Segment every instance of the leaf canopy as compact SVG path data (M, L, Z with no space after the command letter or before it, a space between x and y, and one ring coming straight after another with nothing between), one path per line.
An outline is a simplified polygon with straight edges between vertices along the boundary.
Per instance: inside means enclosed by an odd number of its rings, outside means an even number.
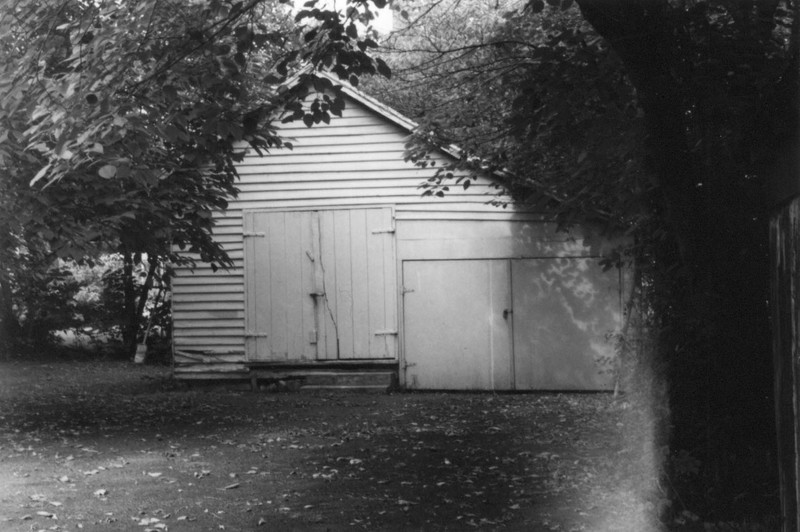
M84 236L91 234L98 245L117 245L133 250L169 255L173 246L197 253L202 260L225 264L230 263L223 249L211 239L212 210L226 208L228 199L236 195L236 163L248 147L265 152L285 145L274 124L284 110L308 93L305 87L287 91L281 84L301 65L311 69L301 81L313 78L315 69L331 70L344 79L377 72L378 64L365 52L370 38L353 23L370 18L367 0L354 1L347 15L326 9L302 10L294 18L289 5L272 0L134 0L129 2L66 0L53 2L16 1L0 14L0 49L8 59L0 65L0 168L4 170L3 228L10 234L45 238L58 255L79 255L93 248ZM341 110L341 102L332 102L312 116L312 125Z

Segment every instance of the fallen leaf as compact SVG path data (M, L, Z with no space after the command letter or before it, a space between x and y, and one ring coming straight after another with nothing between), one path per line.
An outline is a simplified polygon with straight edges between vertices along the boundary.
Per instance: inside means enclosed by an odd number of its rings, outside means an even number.
M108 491L105 489L99 489L93 492L94 496L100 497L104 497L108 495Z
M162 476L163 473L161 472L148 472L147 475L154 478L158 478L158 477Z
M228 490L237 488L241 485L238 483L234 483L221 488L223 490Z

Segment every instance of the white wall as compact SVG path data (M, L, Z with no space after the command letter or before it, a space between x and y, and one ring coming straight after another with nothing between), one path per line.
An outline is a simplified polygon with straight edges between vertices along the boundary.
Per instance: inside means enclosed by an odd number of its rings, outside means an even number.
M349 100L343 118L334 118L330 125L320 124L308 129L301 123L281 125L281 134L292 139L294 150L281 149L262 156L250 152L240 166L239 197L231 201L227 211L215 214L216 226L214 233L234 261L233 269L214 272L202 262L193 271L179 270L173 284L174 345L177 365L199 362L224 363L227 370L245 369L245 292L243 226L243 213L268 210L306 210L369 206L392 206L395 214L395 239L398 273L404 260L479 258L530 258L591 255L596 251L580 239L556 232L552 224L544 223L540 215L516 212L513 208L502 209L488 204L496 192L487 179L474 181L467 191L454 185L444 198L422 197L419 185L434 173L433 169L420 169L403 160L404 146L408 133L396 115L390 120L353 100ZM181 355L188 350L203 351L191 357Z

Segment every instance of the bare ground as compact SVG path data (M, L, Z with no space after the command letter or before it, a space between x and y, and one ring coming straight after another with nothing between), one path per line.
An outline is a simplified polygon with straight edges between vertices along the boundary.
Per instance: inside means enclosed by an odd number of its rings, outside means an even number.
M381 394L316 391L255 392L219 387L185 388L170 380L169 368L99 360L0 363L0 531L60 530L203 531L220 530L431 530L620 531L643 532L651 529L652 510L641 499L641 449L628 437L630 418L626 403L605 394L524 394L518 395L418 393Z

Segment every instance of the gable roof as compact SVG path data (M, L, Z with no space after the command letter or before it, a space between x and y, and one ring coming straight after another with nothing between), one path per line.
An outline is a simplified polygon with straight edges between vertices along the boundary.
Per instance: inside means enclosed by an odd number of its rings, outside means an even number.
M295 85L303 74L310 74L328 80L335 86L341 87L342 92L347 96L371 111L402 129L411 136L419 128L419 124L406 116L353 86L349 81L342 79L330 72L321 70L313 71L310 66L302 69L284 82L283 86L289 87ZM448 146L433 146L431 147L442 152L455 159L460 159L460 150L457 146L452 145ZM501 175L493 172L494 178L501 179Z
M336 75L330 72L321 70L315 70L310 66L306 66L284 82L283 86L290 87L296 85L304 74L311 75L327 80L335 87L340 87L343 94L377 115L400 128L410 136L416 133L419 124L406 116L355 87L347 80L341 79ZM501 186L510 176L504 171L493 169L483 168L483 159L473 156L469 158L468 163L475 166L467 172L473 172L476 177L479 175L492 181ZM462 158L462 151L458 146L450 144L446 146L429 144L430 150L451 158L456 161ZM439 166L438 171L442 171L443 167Z
M346 80L342 80L335 76L327 72L317 72L316 75L327 79L333 83L342 87L342 91L348 96L365 107L405 130L409 133L413 133L420 125L388 106L354 87Z

